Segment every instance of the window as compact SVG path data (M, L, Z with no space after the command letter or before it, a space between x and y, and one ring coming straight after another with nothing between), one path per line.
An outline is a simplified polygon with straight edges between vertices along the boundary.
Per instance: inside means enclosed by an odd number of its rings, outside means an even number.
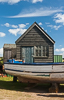
M48 55L48 46L34 46L34 55L37 57L47 57Z

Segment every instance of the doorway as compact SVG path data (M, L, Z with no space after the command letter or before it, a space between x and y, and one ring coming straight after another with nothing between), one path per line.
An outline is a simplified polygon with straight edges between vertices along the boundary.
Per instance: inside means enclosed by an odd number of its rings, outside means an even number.
M22 60L23 58L25 62L28 63L33 63L33 57L34 51L34 47L22 47Z

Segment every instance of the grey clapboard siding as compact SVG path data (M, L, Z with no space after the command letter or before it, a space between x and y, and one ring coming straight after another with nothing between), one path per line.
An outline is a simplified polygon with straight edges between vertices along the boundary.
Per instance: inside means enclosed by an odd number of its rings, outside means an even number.
M4 62L7 62L8 59L16 58L16 48L4 48L4 52L3 56Z
M16 59L16 44L4 44L3 49L3 61L6 62L7 62L8 59L12 59L12 58Z
M53 62L54 58L53 56L54 54L54 44L45 36L44 35L35 25L21 40L17 43L16 42L17 50L17 59L22 59L21 48L24 46L34 46L32 47L36 46L40 46L38 45L43 46L49 46L49 54L47 58L35 58L34 56L34 62Z

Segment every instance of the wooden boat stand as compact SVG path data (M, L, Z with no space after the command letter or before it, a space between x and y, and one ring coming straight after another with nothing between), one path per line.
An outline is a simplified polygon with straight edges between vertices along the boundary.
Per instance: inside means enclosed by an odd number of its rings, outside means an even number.
M51 87L49 88L49 92L52 93L58 93L59 91L59 84L57 83L52 83Z

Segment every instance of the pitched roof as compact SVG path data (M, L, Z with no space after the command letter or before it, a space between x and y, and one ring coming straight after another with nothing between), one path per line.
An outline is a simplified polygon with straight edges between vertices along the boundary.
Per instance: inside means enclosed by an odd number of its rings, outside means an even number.
M29 31L35 26L47 37L54 45L55 41L42 29L35 21L24 33L24 34L19 37L15 42L16 43L18 43Z

